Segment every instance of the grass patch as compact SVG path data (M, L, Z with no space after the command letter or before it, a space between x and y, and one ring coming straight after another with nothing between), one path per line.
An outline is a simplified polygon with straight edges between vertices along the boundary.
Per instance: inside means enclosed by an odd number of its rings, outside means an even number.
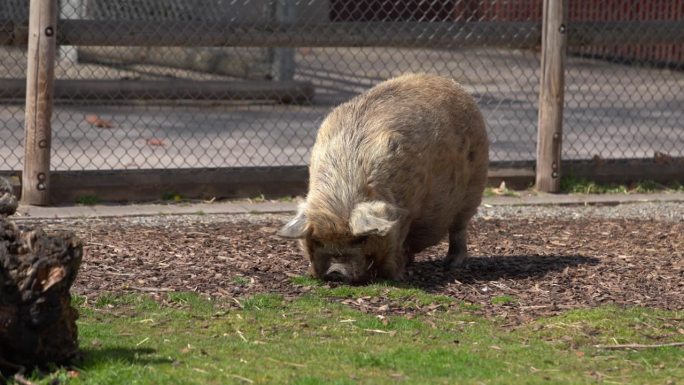
M176 203L178 203L182 201L183 200L182 196L176 193L170 192L166 192L162 194L162 200L167 201L172 201Z
M242 302L242 307L247 310L275 309L281 307L283 303L283 299L282 296L275 294L258 294L247 299Z
M246 199L251 203L261 203L266 201L264 194L259 194L259 195Z
M242 276L235 276L231 279L233 283L241 286L245 286L250 283L249 279L246 278Z
M378 297L385 297L397 301L410 301L420 306L424 306L434 304L448 304L453 302L453 299L447 296L431 294L419 289L407 287L396 287L389 283L377 283L372 285L362 286L341 286L331 289L321 288L316 291L317 294L327 297L355 298Z
M65 368L43 377L34 375L29 378L38 384L60 383L65 384L316 384L512 384L645 383L677 383L684 375L681 348L661 348L642 351L602 350L593 345L632 342L653 343L654 335L681 342L684 338L676 331L684 312L669 312L638 308L606 307L568 312L556 317L541 319L513 330L504 330L497 321L478 318L464 311L449 311L412 317L389 316L384 320L329 300L315 290L309 295L288 302L278 295L266 294L241 299L242 309L217 312L224 304L189 293L168 293L172 306L151 306L149 297L142 295L106 296L88 304L77 296L74 301L81 314L78 324L84 359L77 367L78 376L69 376ZM367 290L347 291L346 296L383 292L389 286L379 285ZM415 289L391 288L399 297L416 295Z
M508 197L520 197L520 193L513 190L507 188L505 182L502 182L500 186L496 188L494 187L486 187L483 193L484 197L507 196Z
M320 280L313 278L309 276L296 276L290 278L291 282L296 285L301 286L321 286L322 282Z
M492 187L486 187L483 193L483 196L486 197L492 197L496 196Z
M649 180L640 181L629 185L623 184L606 184L598 183L582 178L578 178L571 174L561 177L560 190L567 193L586 194L618 194L641 193L666 192L684 192L684 186L677 182L669 185L665 185Z
M101 202L99 197L92 195L86 195L84 196L80 196L76 198L76 204L81 205L87 206L91 206L99 204Z
M210 301L202 297L196 293L186 292L171 292L167 294L167 300L170 302L180 306L184 308L187 308L196 313L207 314L213 312L213 302Z
M495 305L513 304L517 303L517 298L516 298L512 296L505 295L494 297L491 299L491 303Z
M431 294L419 289L405 286L397 286L395 283L388 281L359 286L342 285L330 288L323 285L321 281L307 276L298 276L290 278L294 284L302 286L308 286L314 288L313 293L320 297L327 298L339 298L360 299L376 297L382 297L397 301L404 301L407 306L411 305L424 306L438 304L450 304L454 300L448 296Z

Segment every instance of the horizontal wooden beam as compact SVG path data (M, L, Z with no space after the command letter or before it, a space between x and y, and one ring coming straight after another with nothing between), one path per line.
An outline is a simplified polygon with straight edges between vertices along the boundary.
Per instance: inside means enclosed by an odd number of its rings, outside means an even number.
M562 164L563 175L572 175L578 178L582 178L599 183L610 183L629 184L648 180L664 184L677 182L684 184L684 157L663 157L656 160L650 159L632 159L616 161L602 160L598 162L593 160L577 161L563 161Z
M567 46L602 46L636 44L679 44L684 43L684 19L672 21L624 21L602 22L569 22L567 28Z
M185 46L278 47L371 47L380 46L403 47L457 47L489 45L493 46L526 47L537 45L540 39L540 24L533 22L396 22L371 23L353 22L314 24L241 24L177 21L101 20L60 20L58 44L82 46ZM26 45L26 33L24 25L0 20L0 45Z
M55 81L53 99L72 100L87 100L91 99L104 100L234 100L275 100L287 103L297 103L310 101L314 95L314 87L310 82L296 81L193 81L173 79L163 80L113 80L107 79L97 80L67 79L59 79ZM26 79L0 79L0 99L24 99L26 90Z
M223 168L86 171L51 171L52 185L52 204L73 204L80 198L88 196L96 197L102 202L131 202L157 200L170 193L177 194L185 198L243 198L264 195L270 198L306 194L308 171L306 165L262 168ZM629 183L648 180L664 183L679 182L684 184L684 158L672 158L656 162L650 159L635 159L612 161L598 164L594 161L564 161L562 165L564 172L582 178L602 183ZM490 167L488 185L498 186L504 180L508 188L525 189L533 185L535 180L535 163L530 162L493 162ZM0 172L0 176L11 177L16 191L20 191L19 172Z
M60 20L57 43L63 45L92 46L194 46L271 47L372 47L376 46L446 48L480 46L484 45L516 48L535 47L541 43L541 22L529 21L519 22L501 21L447 22L340 22L313 24L265 24L257 25L178 21L108 20L70 20ZM671 44L684 43L684 20L668 21L570 22L567 29L568 46L641 44ZM27 25L9 20L0 20L0 45L27 45Z

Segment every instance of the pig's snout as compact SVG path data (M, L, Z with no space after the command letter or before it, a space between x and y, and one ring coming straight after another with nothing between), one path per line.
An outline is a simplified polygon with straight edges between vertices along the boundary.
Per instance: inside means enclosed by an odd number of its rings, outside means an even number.
M328 281L332 281L345 282L349 280L347 269L344 265L337 263L333 263L328 269L324 275L324 279Z

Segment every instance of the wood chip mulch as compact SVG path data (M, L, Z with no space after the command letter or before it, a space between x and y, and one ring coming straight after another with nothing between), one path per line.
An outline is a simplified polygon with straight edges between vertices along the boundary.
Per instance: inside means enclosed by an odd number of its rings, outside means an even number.
M476 312L491 317L499 317L517 324L570 309L591 307L608 304L645 306L673 310L684 310L684 222L639 221L619 219L591 219L569 220L547 219L479 219L471 225L469 244L471 256L460 270L452 272L443 270L441 260L446 251L445 243L418 255L405 280L397 285L420 288L430 293L446 295L456 300L453 305L425 304L409 300L393 300L385 296L355 299L339 298L339 301L364 311L380 315L425 313L447 308L457 312L466 303ZM213 297L226 297L238 307L240 298L258 293L280 293L287 299L295 298L313 289L294 284L291 278L305 274L307 264L299 254L295 242L280 239L273 234L280 226L279 222L209 223L172 223L164 226L124 225L113 220L72 229L82 238L86 247L86 254L74 289L76 293L92 298L104 292L148 292L161 298L169 291L194 291Z

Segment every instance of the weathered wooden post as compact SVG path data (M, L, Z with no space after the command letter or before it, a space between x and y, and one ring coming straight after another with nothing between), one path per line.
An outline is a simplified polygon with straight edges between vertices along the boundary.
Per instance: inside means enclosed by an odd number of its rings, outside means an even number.
M562 145L562 129L564 94L564 68L566 52L566 30L567 0L544 0L543 5L542 37L541 54L541 74L539 104L537 150L536 169L536 189L545 192L558 192L560 188L560 168Z
M56 41L58 6L58 0L30 0L29 27L25 124L25 148L24 167L22 181L22 202L31 205L49 205L50 180L49 176L51 143L51 121L53 97L54 70L56 50Z

